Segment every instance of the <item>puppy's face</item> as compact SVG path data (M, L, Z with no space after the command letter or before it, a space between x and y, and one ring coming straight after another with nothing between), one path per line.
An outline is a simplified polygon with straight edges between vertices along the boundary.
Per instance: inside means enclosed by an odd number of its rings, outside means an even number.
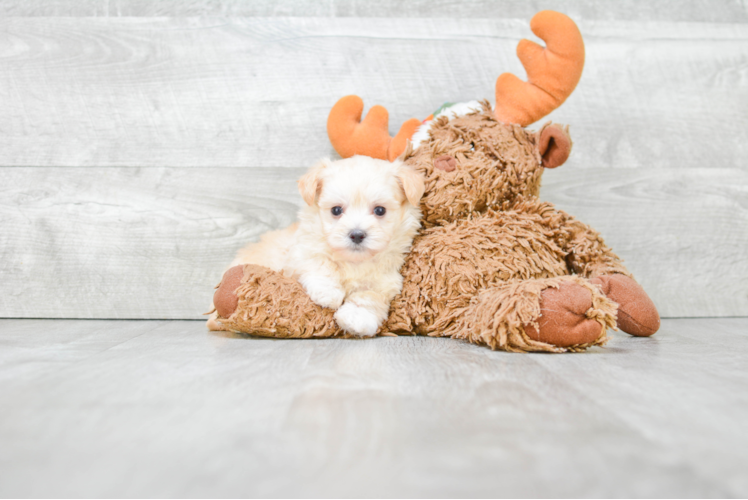
M418 205L424 189L422 176L400 162L393 163L361 156L333 162L325 159L313 167L299 182L300 192L312 209L317 211L324 240L335 258L350 262L360 262L371 258L395 244L399 247L408 246L419 225ZM408 239L404 246L400 240Z

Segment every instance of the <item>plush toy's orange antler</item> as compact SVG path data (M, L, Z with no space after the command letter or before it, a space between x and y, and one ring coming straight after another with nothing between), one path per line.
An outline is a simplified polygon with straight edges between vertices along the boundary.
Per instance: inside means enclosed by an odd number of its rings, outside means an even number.
M531 41L524 39L520 41L517 47L517 55L526 70L528 82L524 82L508 72L503 74L496 81L496 100L495 115L497 119L506 123L515 123L526 126L538 120L562 104L573 91L581 77L584 64L585 52L582 36L575 23L564 14L548 10L537 13L530 22L532 32L547 43L545 48Z
M388 127L388 111L383 107L378 105L371 108L362 122L363 100L354 94L342 98L334 105L330 112L327 124L328 136L335 150L344 158L358 154L391 161L397 158L405 149L407 141L422 123L414 118L405 122L398 133L394 138L389 136Z

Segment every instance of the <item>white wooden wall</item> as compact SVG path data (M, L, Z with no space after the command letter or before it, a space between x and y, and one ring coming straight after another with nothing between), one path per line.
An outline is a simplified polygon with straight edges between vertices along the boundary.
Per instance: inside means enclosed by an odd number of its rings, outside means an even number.
M569 124L576 147L568 164L546 174L541 196L599 229L650 293L665 317L748 315L748 7L744 1L569 1L374 2L354 0L251 2L236 0L195 1L97 0L40 1L4 0L0 7L0 317L151 318L196 318L208 308L213 288L236 249L265 231L291 223L301 202L294 181L316 158L334 155L324 131L328 111L338 97L355 92L369 105L382 104L390 110L392 131L408 117L424 118L444 102L492 97L494 81L503 70L525 76L514 52L518 39L532 36L527 25L533 13L546 7L564 11L576 19L587 42L587 66L577 91L550 119Z

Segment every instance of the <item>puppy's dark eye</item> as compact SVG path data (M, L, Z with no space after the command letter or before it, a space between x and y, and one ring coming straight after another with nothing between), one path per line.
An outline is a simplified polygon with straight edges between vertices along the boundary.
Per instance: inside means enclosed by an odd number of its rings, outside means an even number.
M378 206L374 208L374 214L381 217L385 215L386 211L385 207L379 206Z
M343 210L341 206L334 206L336 207L332 207L331 212L333 216L340 216L343 212Z

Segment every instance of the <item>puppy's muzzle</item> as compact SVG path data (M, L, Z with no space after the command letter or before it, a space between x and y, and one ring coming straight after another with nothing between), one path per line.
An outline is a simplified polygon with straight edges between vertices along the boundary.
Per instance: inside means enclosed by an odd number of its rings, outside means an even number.
M363 242L366 237L367 236L365 232L359 229L354 229L349 233L349 237L354 244L359 245Z

